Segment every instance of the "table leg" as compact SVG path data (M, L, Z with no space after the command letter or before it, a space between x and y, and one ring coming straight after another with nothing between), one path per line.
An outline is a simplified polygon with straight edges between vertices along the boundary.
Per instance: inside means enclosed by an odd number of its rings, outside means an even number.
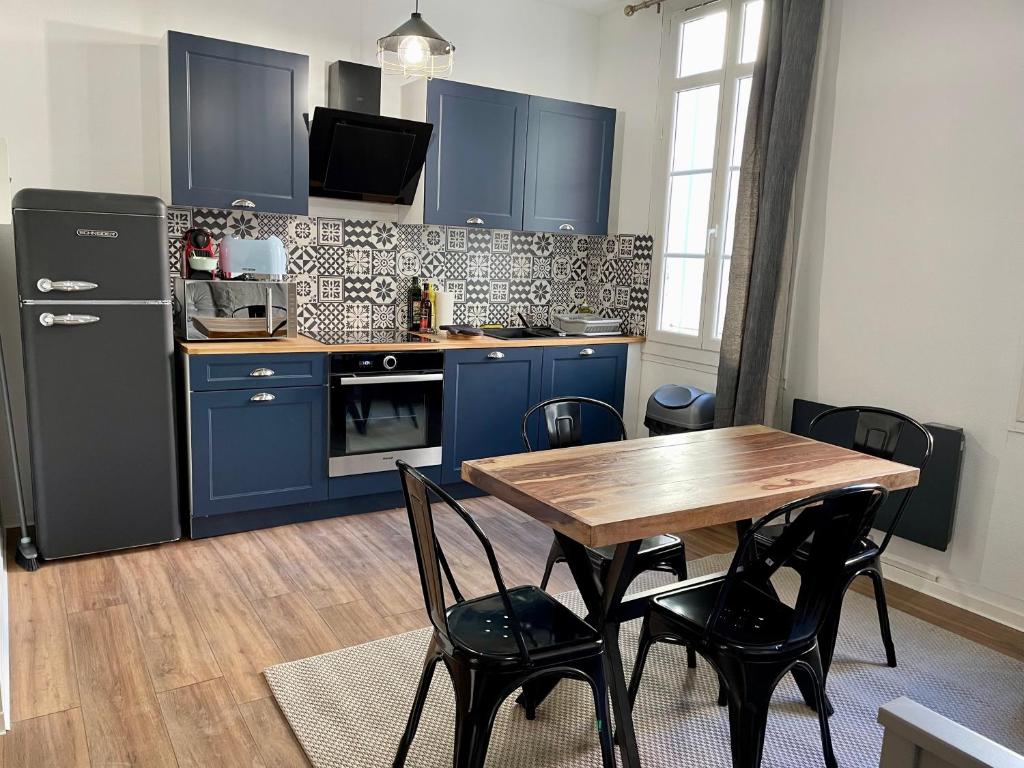
M634 541L619 545L603 586L601 621L605 650L608 684L612 700L617 734L623 768L641 768L640 760L619 643L620 618L618 608L628 587L641 541Z

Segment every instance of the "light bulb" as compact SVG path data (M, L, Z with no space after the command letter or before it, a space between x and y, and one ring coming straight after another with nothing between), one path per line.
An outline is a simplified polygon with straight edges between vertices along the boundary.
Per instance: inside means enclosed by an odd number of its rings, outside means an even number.
M404 39L399 47L399 56L404 66L414 67L422 64L429 54L429 49L427 43L422 37L414 36L409 36Z

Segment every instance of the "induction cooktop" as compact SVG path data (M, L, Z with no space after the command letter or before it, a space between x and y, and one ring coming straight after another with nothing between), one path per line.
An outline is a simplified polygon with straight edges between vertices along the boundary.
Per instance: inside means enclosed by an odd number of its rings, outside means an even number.
M422 336L406 331L359 330L339 331L325 331L307 332L308 336L319 342L332 345L341 344L377 344L400 343L416 343L429 344L438 343L436 339Z

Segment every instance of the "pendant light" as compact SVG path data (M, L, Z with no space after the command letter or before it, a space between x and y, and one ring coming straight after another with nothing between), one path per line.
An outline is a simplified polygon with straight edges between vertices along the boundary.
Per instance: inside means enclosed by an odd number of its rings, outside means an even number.
M411 18L392 32L377 41L378 51L378 61L385 72L429 78L451 74L455 47L442 37L428 24L423 20L418 8L418 0Z

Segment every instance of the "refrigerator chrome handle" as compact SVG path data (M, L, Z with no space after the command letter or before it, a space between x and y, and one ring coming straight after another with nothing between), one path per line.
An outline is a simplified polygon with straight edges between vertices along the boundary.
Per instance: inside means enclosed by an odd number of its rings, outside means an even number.
M263 392L252 395L250 398L250 402L269 402L274 400L277 398L274 394L266 392Z
M99 322L100 317L94 315L80 314L74 314L54 315L51 313L42 313L39 318L39 323L45 327L50 327L56 325L70 326L83 325Z
M39 291L45 293L52 291L73 292L90 290L98 288L98 284L92 282L75 280L64 280L52 281L47 278L42 278L37 281L36 286Z

